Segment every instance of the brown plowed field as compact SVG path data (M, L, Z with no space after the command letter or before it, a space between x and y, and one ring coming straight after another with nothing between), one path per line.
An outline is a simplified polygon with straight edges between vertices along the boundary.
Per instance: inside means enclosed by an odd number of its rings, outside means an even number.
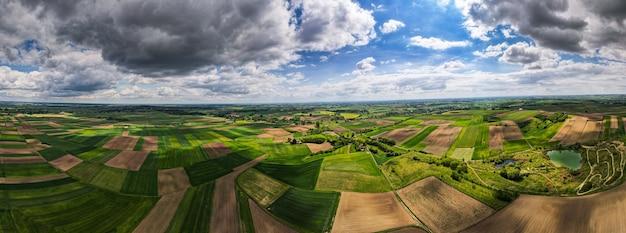
M618 117L614 116L611 116L610 123L610 128L613 129L618 129L619 126L618 121Z
M594 142L601 135L603 128L603 121L590 120L590 119L586 117L574 116L566 121L559 131L550 141L560 141L561 144L566 145L571 145L577 143L585 143Z
M69 154L68 154L49 162L51 165L60 170L64 172L68 171L69 170L75 166L83 162L82 161L81 159Z
M0 155L5 154L31 154L33 153L33 149L31 148L0 148Z
M457 232L480 221L493 213L494 210L482 203L445 184L435 177L429 177L414 183L398 191L399 195L411 211L429 228L435 233Z
M489 126L489 148L492 149L502 150L503 149L504 135L503 130L504 126Z
M132 233L163 233L167 231L169 224L174 216L179 205L185 195L185 191L179 191L166 195L162 196L159 200L153 207L149 213L140 223L135 229Z
M504 139L508 141L519 140L523 139L523 135L519 127L515 122L511 121L503 121L503 129Z
M265 156L261 156L234 169L230 174L218 178L215 185L212 203L212 213L220 213L211 215L209 232L214 233L222 233L226 232L239 233L239 216L235 188L235 180L238 175L247 169L255 165L265 158Z
M310 129L314 129L316 127L313 125L296 125L298 126L294 126L287 128L290 131L299 132L303 133L309 131Z
M61 174L46 175L42 176L20 177L0 177L0 184L20 184L35 183L48 181L61 179L66 178L69 176L64 173L59 173Z
M27 125L17 126L17 131L21 134L26 134L35 135L42 134L39 130L31 126Z
M116 136L113 138L104 145L103 144L103 148L118 150L133 150L136 143L137 143L138 139L137 137L121 136Z
M522 195L506 207L463 232L474 232L478 233L487 232L500 232L505 233L512 232L560 232L575 233L598 232L626 232L626 222L624 218L626 214L626 185L621 185L613 189L599 193L577 197L556 197L544 196Z
M255 231L257 233L295 233L297 232L281 222L266 212L262 209L253 201L249 198L249 204Z
M417 224L408 212L403 207L396 198L394 192L378 193L364 193L342 192L339 204L333 225L332 232L374 232Z
M158 137L154 136L144 136L143 139L142 150L145 151L157 151L158 149Z
M115 157L109 160L105 163L107 166L117 168L135 171L138 171L147 157L149 153L148 151L131 151L125 150L116 155Z
M392 140L397 143L403 142L404 141L420 132L420 128L398 128L400 129L395 129L381 135L381 137L383 137Z
M269 138L273 140L275 142L285 142L290 138L292 138L292 134L289 132L283 129L279 128L265 128L263 134L260 134L256 136L259 138Z
M334 147L329 142L325 142L320 144L312 143L305 143L306 145L312 153L316 153L322 151L326 151L331 149Z
M159 195L163 195L180 191L185 190L190 186L190 183L187 175L183 167L174 168L161 170L158 171L158 185Z
M405 228L399 229L397 230L389 231L389 233L428 233L428 232L420 228L414 227L407 227Z
M226 145L220 142L216 142L212 143L209 143L202 146L204 150L209 157L210 158L216 158L221 157L230 153L231 151Z
M39 156L23 156L21 157L0 157L0 164L24 164L41 163L45 163L46 161L43 157Z
M430 134L428 136L423 143L427 146L422 150L428 153L441 156L446 153L449 148L454 142L460 132L462 128L460 127L455 127L447 125L447 126L442 125Z

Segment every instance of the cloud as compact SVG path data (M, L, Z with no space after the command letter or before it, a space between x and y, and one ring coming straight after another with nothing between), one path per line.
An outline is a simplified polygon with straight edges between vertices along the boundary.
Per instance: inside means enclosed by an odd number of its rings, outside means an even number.
M371 12L360 7L357 3L350 0L316 1L310 0L305 0L296 6L302 9L297 37L300 50L325 51L332 51L349 45L356 46L360 46L368 44L370 40L374 39L376 35L374 28L376 22Z
M379 29L383 34L386 34L394 32L406 26L405 25L403 22L397 20L391 19L381 25L383 26L380 26Z
M378 62L383 65L394 63L396 62L396 59L391 59L387 60L385 60Z
M320 62L324 62L328 61L329 57L324 55L319 57L320 61Z
M367 73L372 71L377 67L373 64L377 61L372 57L368 57L366 58L365 58L356 63L356 68L357 68L354 72L353 70L353 74L357 75Z
M438 67L439 70L448 71L457 71L465 68L468 66L461 61L457 60L452 60L444 63L439 66Z
M46 1L26 1L2 0L1 15L16 18L0 23L0 37L18 34L20 38L36 38L48 45L56 41L67 41L96 50L100 50L103 58L127 72L150 76L185 75L197 70L208 69L212 66L242 66L252 63L259 65L268 70L274 69L298 59L300 51L331 51L347 46L363 46L376 36L372 12L366 10L350 0L323 1L242 0L188 1L127 0L113 1L96 0ZM0 40L0 45L17 43L5 43Z
M622 0L491 0L457 0L456 5L465 17L464 25L472 37L488 41L498 25L508 26L517 33L531 37L539 46L561 51L591 55L597 50L610 51L612 53L600 53L599 56L609 56L614 59L626 60L626 3ZM505 36L508 34L502 31Z
M454 47L465 47L470 45L470 41L449 41L443 40L439 38L433 37L429 37L427 38L419 36L415 36L410 38L410 42L409 45L422 47L437 50L445 50Z
M524 68L529 69L539 69L557 66L560 59L559 55L550 49L546 49L534 46L524 42L519 42L508 47L502 54L499 60L506 63L523 65Z
M509 44L505 42L495 45L490 45L482 51L474 51L473 54L474 55L478 57L484 58L495 57L500 56L503 52L503 51L509 47Z

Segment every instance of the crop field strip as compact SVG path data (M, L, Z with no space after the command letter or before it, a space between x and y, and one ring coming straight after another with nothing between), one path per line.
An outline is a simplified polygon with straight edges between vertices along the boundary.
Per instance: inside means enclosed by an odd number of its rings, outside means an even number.
M255 168L273 178L281 181L292 186L304 189L314 189L317 182L323 159L310 162L297 165L289 165L270 163L263 162L258 164Z
M313 191L295 188L291 188L272 204L268 209L273 215L290 224L292 228L301 232L330 232L333 219L335 215L336 209L339 201L340 193L335 192Z
M393 192L379 193L364 193L342 192L331 232L375 232L407 226L416 224L415 220L411 216L400 203Z
M370 154L360 152L356 153L340 155L335 155L324 158L316 186L317 190L338 190L345 191L368 192L382 192L389 191L391 188L386 180L378 168L374 160Z
M425 138L422 142L425 146L422 151L435 155L440 156L445 155L449 148L454 142L462 129L461 127L456 127L448 125L441 125L434 131Z

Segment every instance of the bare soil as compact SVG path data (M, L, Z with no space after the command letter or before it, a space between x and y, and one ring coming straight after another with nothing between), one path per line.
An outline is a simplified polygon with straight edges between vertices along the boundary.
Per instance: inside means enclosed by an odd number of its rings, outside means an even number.
M604 126L604 125L603 121L587 121L587 124L586 124L580 139L579 142L584 143L590 143L595 142L599 138L602 133Z
M35 135L42 134L39 130L29 125L22 125L17 127L17 131L21 134Z
M457 232L476 223L492 214L494 210L482 203L451 187L434 177L429 177L414 183L398 191L399 196L413 213L430 229L435 233Z
M261 208L256 204L253 200L249 199L249 204L255 231L255 232L260 233L294 233L298 232L279 221Z
M287 142L288 139L293 137L291 133L283 129L279 128L265 128L263 134L260 134L256 136L259 138L269 138L273 140L275 142Z
M533 232L564 232L573 233L596 232L624 232L626 225L624 218L626 214L626 185L622 184L614 189L599 193L577 197L561 197L522 195L506 207L463 232Z
M157 151L158 149L158 137L154 136L144 136L143 139L142 150L145 151Z
M503 148L504 137L503 126L489 126L489 148L492 149L502 150Z
M619 126L618 121L618 117L614 116L611 116L610 123L610 128L613 129L618 129Z
M21 157L0 157L0 164L26 164L39 163L43 163L47 162L43 157L39 156L23 156Z
M408 226L417 224L411 216L400 203L393 192L379 193L366 193L342 192L333 227L332 232L376 232L384 230Z
M312 153L316 153L322 151L327 151L332 149L334 147L329 142L325 142L320 144L312 143L305 143L309 149Z
M0 177L0 184L20 184L35 183L48 181L61 179L66 178L69 176L63 173L59 173L61 174L46 175L42 176L20 177Z
M179 168L164 169L158 171L158 185L159 195L164 195L185 190L190 187L190 183L187 175L183 167L177 167Z
M515 122L511 121L504 121L502 123L503 125L503 129L504 139L508 141L520 140L523 139L523 135L519 127Z
M138 140L138 138L136 137L124 136L115 136L102 147L104 148L118 150L133 150Z
M116 155L115 157L109 160L105 163L107 166L117 168L135 171L139 170L147 157L149 153L148 151L131 151L125 150Z
M400 143L415 135L420 132L421 129L417 128L398 128L400 129L395 129L385 133L381 135L381 137L387 138L397 143Z
M460 132L462 128L460 127L455 127L448 125L442 125L434 131L424 140L424 144L427 145L423 150L423 151L431 154L440 156L446 153L449 148L454 142Z
M185 190L177 192L162 196L149 213L140 223L135 229L132 233L162 233L166 232L172 219L173 218L180 203L184 197L185 193Z
M230 232L235 233L239 232L239 216L235 188L235 180L237 176L247 169L254 166L266 157L264 155L233 169L234 171L227 175L216 179L212 203L212 213L220 213L218 214L212 214L210 221L210 232L215 233L221 233Z
M69 154L68 154L49 162L51 165L60 170L64 172L68 171L69 170L79 164L83 162L81 159Z
M298 125L294 126L287 128L287 130L295 132L299 132L303 133L315 128L315 126L313 125Z
M209 143L202 146L204 150L209 157L210 158L216 158L224 156L230 153L231 151L226 145L220 142L212 142L214 143Z

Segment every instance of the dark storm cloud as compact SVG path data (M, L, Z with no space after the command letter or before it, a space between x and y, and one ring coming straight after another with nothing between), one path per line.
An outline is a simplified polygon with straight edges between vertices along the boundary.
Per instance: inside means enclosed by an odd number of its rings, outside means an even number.
M607 19L614 20L619 23L623 25L626 18L626 1L622 0L584 0L585 5L589 7L591 11L595 13L599 16Z
M580 52L585 50L581 45L582 39L582 32L585 28L587 24L583 19L574 17L567 17L559 14L568 10L568 0L487 0L481 5L473 5L470 11L470 16L475 20L485 24L494 26L501 23L510 24L518 28L520 33L530 36L543 46L554 49L572 52Z

